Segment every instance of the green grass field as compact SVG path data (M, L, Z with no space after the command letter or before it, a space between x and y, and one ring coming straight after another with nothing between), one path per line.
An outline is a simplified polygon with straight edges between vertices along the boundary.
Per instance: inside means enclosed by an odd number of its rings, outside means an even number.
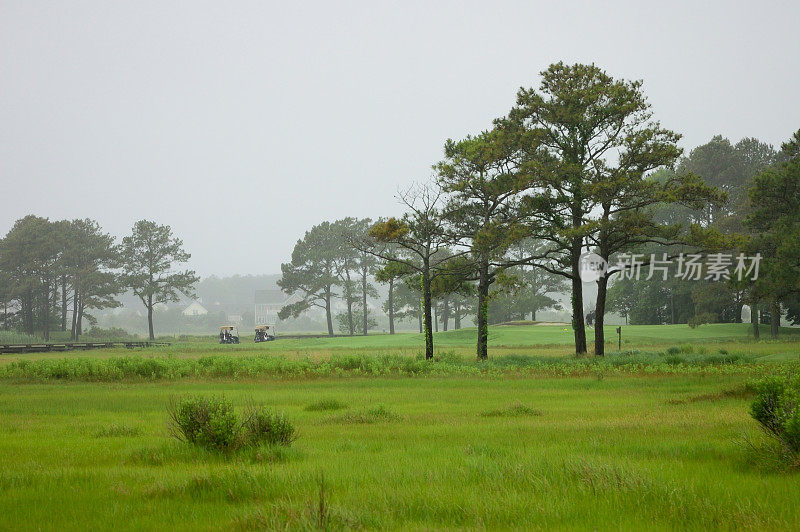
M767 460L758 450L769 443L747 411L751 397L747 383L759 375L800 370L800 338L787 328L781 341L750 342L746 325L713 325L690 329L685 326L623 327L623 353L611 353L604 362L570 356L571 332L559 327L523 326L494 327L491 334L491 361L482 366L471 359L474 329L437 334L438 361L418 361L422 338L414 334L357 338L283 340L257 345L221 346L205 341L182 342L162 350L78 352L5 357L0 368L0 529L317 529L321 528L414 529L797 529L800 525L800 475ZM301 434L290 448L258 448L227 456L199 450L172 438L166 425L169 400L184 394L225 395L240 409L252 399L287 414ZM120 362L124 360L195 368L185 373L93 374L95 366ZM340 408L329 410L307 407L322 402ZM197 371L218 364L219 373Z

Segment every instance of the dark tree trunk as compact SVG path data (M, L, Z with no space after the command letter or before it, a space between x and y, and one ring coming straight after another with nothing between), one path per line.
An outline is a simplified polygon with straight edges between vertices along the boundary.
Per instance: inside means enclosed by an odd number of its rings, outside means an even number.
M433 316L434 328L435 332L439 332L439 319L438 308L436 305L432 305L433 309Z
M587 353L587 347L583 309L582 282L579 275L579 264L582 246L582 238L578 237L573 240L571 252L571 263L572 305L572 324L574 331L575 352L579 355Z
M394 278L389 278L388 304L389 330L390 334L395 334L394 317L393 292Z
M148 322L149 340L153 341L154 340L153 313L153 307L152 296L148 296L148 302L147 306L148 314Z
M423 332L423 312L421 308L418 313L418 317L419 333L422 334Z
M50 316L51 309L54 317L58 317L59 313L59 283L57 277L53 280L52 303L48 309L48 331L50 328L49 320Z
M675 316L674 297L674 293L670 292L670 309L671 319L670 323L674 325L675 323ZM626 326L627 324L627 312L625 316L626 322Z
M424 317L425 341L426 346L425 351L425 355L426 359L433 359L434 353L432 326L432 306L431 285L429 265L426 259L424 266L423 273L423 295Z
M74 341L77 339L77 320L78 312L79 294L77 289L73 289L73 300L72 319L70 339Z
M34 303L34 295L32 289L28 289L22 303L22 311L25 330L28 335L34 335L34 313L33 309Z
M449 297L445 296L443 303L442 321L443 329L445 332L448 330L449 312L450 314L449 301Z
M363 310L362 323L363 334L365 337L368 333L368 319L367 296L367 273L366 269L362 269L362 312Z
M598 292L595 310L595 323L594 327L595 341L595 356L604 356L604 316L606 308L606 301L608 278L604 275L597 280Z
M49 341L50 337L50 308L51 303L50 296L50 289L49 282L46 282L43 288L42 299L42 304L40 320L44 339L45 341Z
M536 321L536 311L535 309L531 311L531 321Z
M78 315L76 329L76 339L77 341L82 334L82 321L85 307L82 299L79 304L78 311ZM152 310L150 313L150 339L153 340L152 331Z
M759 340L760 338L759 324L758 315L758 301L751 302L750 321L751 321L754 340Z
M354 322L352 304L352 298L348 297L347 302L348 324L348 330L349 336L354 336Z
M478 298L478 305L477 328L478 335L477 342L477 360L486 360L488 357L488 295L490 282L488 270L489 268L488 262L484 260L479 267Z
M61 279L61 331L64 332L66 331L67 317L67 289L66 276L62 274Z
M334 336L332 319L331 304L331 292L329 286L325 294L325 307L327 327L329 338Z
M584 317L582 306L583 305L582 290L582 283L580 278L574 278L572 282L572 326L574 330L574 336L575 350L576 354L585 354L587 351Z
M461 327L461 307L460 303L457 302L454 307L454 329L458 331Z
M770 332L772 338L778 338L779 334L780 320L780 307L779 303L775 300L770 302Z

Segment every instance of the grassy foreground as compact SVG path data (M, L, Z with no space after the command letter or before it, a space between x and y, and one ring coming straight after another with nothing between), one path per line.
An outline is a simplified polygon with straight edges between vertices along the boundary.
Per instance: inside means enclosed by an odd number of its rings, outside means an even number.
M270 344L263 353L222 351L226 346L198 343L185 355L144 351L132 358L116 351L14 359L0 367L0 529L153 529L483 528L548 529L718 529L722 528L797 529L800 525L800 476L767 462L754 449L767 444L747 409L751 397L746 383L760 374L800 370L795 341L751 343L722 335L653 352L639 349L655 342L645 338L601 363L560 355L498 355L484 367L452 351L429 364L391 349L370 357L359 350L280 350L281 342ZM240 410L251 398L287 414L301 434L291 448L258 448L226 457L195 449L169 437L166 410L170 399L185 394L225 394ZM46 372L55 367L91 368L120 363L139 368L136 363L228 368L215 374L197 372L176 376L136 373L113 378ZM228 369L256 364L262 371L231 374ZM276 372L274 368L323 368L313 372ZM539 353L536 340L529 340L528 350Z

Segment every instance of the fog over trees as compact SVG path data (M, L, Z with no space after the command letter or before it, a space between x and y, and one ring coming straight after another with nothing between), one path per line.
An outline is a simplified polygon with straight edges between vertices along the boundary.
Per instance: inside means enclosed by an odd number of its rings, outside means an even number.
M327 335L366 335L384 324L393 335L399 323L423 333L426 358L434 357L434 332L476 324L476 358L486 360L490 325L513 321L536 321L543 312L560 312L571 321L576 355L590 352L586 334L587 314L594 330L593 354L604 355L606 315L613 311L630 324L739 322L748 307L755 337L760 337L759 323L770 323L770 335L777 336L783 315L792 323L800 321L800 239L799 130L778 149L751 136L734 143L720 135L686 153L677 145L681 134L661 127L640 82L614 78L597 65L559 63L543 71L538 86L520 89L506 112L479 131L465 132L460 140L443 139L442 159L415 185L397 193L398 209L377 219L350 217L320 221L299 238L275 282L286 300L276 319L311 329L318 311ZM252 325L252 294L273 281L263 278L200 279L190 267L191 253L170 227L142 219L119 242L90 219L53 221L32 215L19 219L0 242L0 326L49 339L55 330L80 339L85 327L133 296L145 310L148 338L156 338L159 308L188 302L204 293L213 313L191 325L206 331L229 319L234 305L241 323ZM686 256L731 257L723 276L708 264L690 281L682 270ZM582 278L582 258L591 251L610 265L591 285ZM758 254L758 277L743 279L730 274ZM623 256L642 257L639 265L620 263ZM650 276L633 277L634 268L650 268ZM597 296L583 297L587 288Z

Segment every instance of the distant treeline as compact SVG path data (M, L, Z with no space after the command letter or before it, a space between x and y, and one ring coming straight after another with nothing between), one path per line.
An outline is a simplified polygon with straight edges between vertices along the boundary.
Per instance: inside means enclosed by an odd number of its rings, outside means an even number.
M17 221L5 237L0 240L0 323L4 329L16 329L31 335L40 332L47 341L52 331L70 331L70 338L76 340L82 335L84 321L96 324L92 311L120 306L117 296L127 290L131 290L147 309L149 336L153 339L153 309L158 304L178 300L179 294L190 296L198 279L192 270L175 271L174 265L188 261L190 255L183 250L181 240L173 236L169 227L143 220L136 223L131 234L118 243L92 219L51 221L46 218L29 215Z
M426 357L433 358L433 326L440 316L457 324L468 312L476 316L478 360L488 358L488 325L494 320L519 319L556 303L550 296L569 285L576 354L587 353L586 319L594 324L594 354L605 354L604 322L607 309L615 309L637 323L740 321L744 304L767 310L776 336L782 307L793 316L800 287L800 131L779 150L750 137L733 145L721 136L683 156L678 134L662 127L654 118L639 81L616 80L595 65L556 63L543 72L539 88L520 89L512 109L483 132L444 142L444 158L433 167L434 179L399 194L404 214L375 221L347 218L314 226L296 244L290 261L282 265L281 289L300 298L283 309L280 316L297 316L314 306L325 310L329 335L334 333L334 322L351 334L366 334L371 325L366 301L371 292L368 275L390 285L385 309L391 322L399 315L417 315L426 338ZM584 308L582 271L589 265L609 265L590 280L598 284L595 308ZM746 258L751 269L758 263L760 276L732 276L722 266L741 267ZM693 265L703 254L709 255L694 279L682 272L686 255ZM333 317L330 300L339 296L347 302L347 312ZM631 273L650 266L650 274L640 278ZM664 276L651 275L657 263ZM633 256L626 267L620 256Z

